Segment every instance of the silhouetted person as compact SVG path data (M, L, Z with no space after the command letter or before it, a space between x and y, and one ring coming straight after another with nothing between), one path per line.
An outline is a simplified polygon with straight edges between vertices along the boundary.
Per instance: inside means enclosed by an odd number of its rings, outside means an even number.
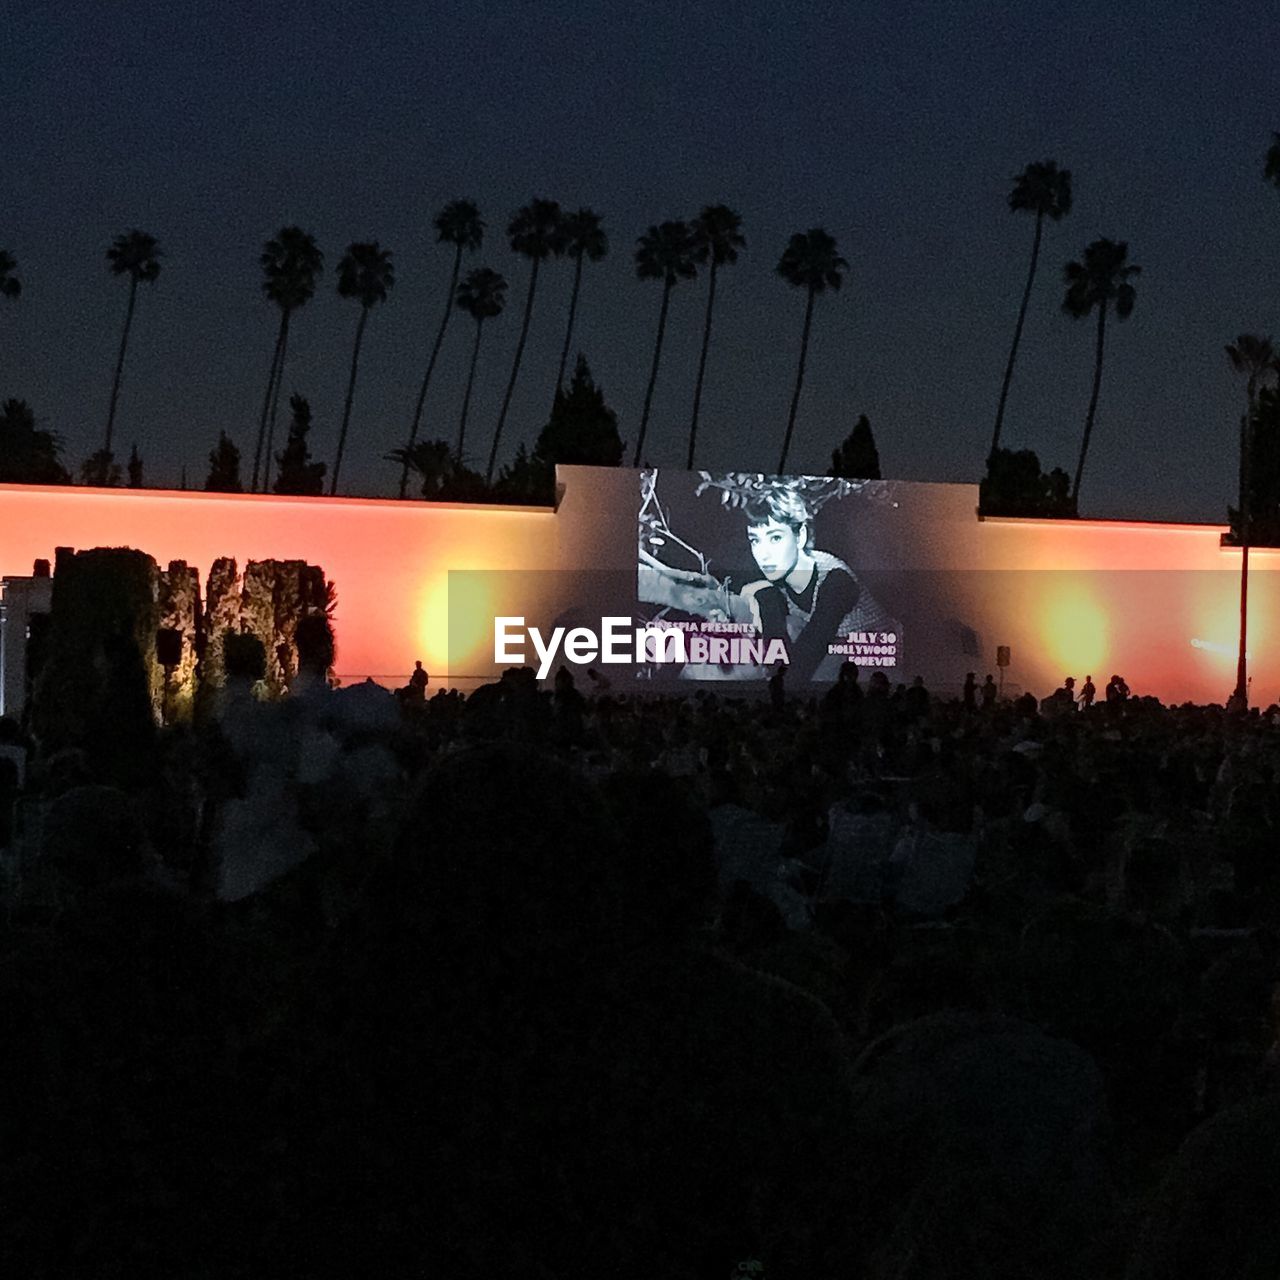
M11 837L13 808L19 792L19 771L16 761L5 755L0 755L0 848L7 847Z
M775 711L783 709L785 701L785 690L784 685L786 664L780 661L775 664L775 669L768 682L771 705Z
M903 692L902 701L905 712L910 719L914 720L922 718L929 712L930 696L924 684L923 677L918 675L914 678L910 687Z
M415 662L415 667L409 679L409 687L415 698L425 700L426 692L429 681L429 675L424 669L420 660Z
M1092 706L1096 696L1096 688L1093 682L1091 675L1086 675L1086 680L1080 691L1080 704L1082 708L1086 710Z
M990 672L986 677L981 689L982 708L985 710L994 706L998 698L998 688Z
M561 740L568 743L576 743L582 738L582 716L586 701L577 689L573 674L567 667L561 666L554 677L553 712Z
M1124 703L1130 695L1129 687L1120 675L1114 673L1105 689L1105 698L1108 705L1116 706Z
M977 699L977 691L976 676L974 672L970 671L965 678L962 695L963 705L966 711L972 711L976 709Z
M856 693L857 697L861 695L861 689L859 683L859 669L856 663L850 660L842 664L837 677L838 683L850 694Z
M1019 715L1029 718L1035 718L1038 713L1038 703L1034 694L1026 690L1015 702L1015 708Z

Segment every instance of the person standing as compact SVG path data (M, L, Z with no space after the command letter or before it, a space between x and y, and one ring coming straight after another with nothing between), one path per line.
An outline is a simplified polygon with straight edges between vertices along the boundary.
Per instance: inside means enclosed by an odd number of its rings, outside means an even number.
M998 688L990 672L986 677L981 689L981 697L982 707L984 711L994 707L998 697Z
M1096 696L1096 688L1092 680L1091 674L1087 674L1084 685L1081 687L1079 702L1082 710L1088 710L1092 705Z
M774 711L778 712L782 710L785 704L785 694L784 681L787 664L780 660L775 663L775 670L768 681L768 686L771 704Z
M977 691L976 676L974 672L970 671L965 678L962 695L963 705L966 711L971 712L976 709Z

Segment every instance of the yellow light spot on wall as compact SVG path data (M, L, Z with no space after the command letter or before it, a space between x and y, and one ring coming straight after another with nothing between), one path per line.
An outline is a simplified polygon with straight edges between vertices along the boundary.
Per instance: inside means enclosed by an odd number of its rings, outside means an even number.
M1198 599L1196 639L1202 643L1193 642L1193 646L1208 653L1234 660L1238 655L1240 604L1238 573L1204 575L1208 580ZM1265 647L1271 590L1267 579L1270 575L1254 572L1250 576L1250 603L1248 623L1247 646L1249 653L1262 652Z
M448 627L448 576L444 572L433 576L424 589L421 606L418 611L418 647L422 654L424 665L431 674L442 676L447 672L449 664Z
M1040 639L1044 647L1066 674L1090 673L1104 666L1109 644L1109 626L1106 612L1085 583L1075 579L1066 579L1051 586L1042 601L1040 611Z
M484 658L483 671L491 655L494 607L487 573L456 571L435 575L426 588L420 615L420 643L430 662L429 670L456 675L474 674L477 662Z

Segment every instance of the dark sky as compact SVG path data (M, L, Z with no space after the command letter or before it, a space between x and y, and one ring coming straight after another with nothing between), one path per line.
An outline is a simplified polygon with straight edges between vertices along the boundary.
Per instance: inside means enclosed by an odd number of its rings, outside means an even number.
M220 426L250 452L278 316L260 294L257 258L263 239L292 221L314 232L328 258L324 288L296 318L285 388L311 397L317 454L332 459L358 306L335 296L332 270L347 242L374 238L393 251L399 284L370 320L342 480L355 492L390 493L397 474L381 455L403 441L450 264L429 223L447 199L474 197L490 227L475 261L508 275L508 311L489 327L470 431L483 460L509 369L529 269L504 239L510 212L536 194L601 212L611 239L611 257L586 273L578 337L628 440L637 429L662 288L633 278L634 238L650 224L724 201L742 213L749 250L722 278L704 406L704 466L770 470L776 462L798 347L804 300L773 271L790 233L821 224L851 263L842 292L820 298L792 468L821 471L859 411L870 415L887 476L976 481L982 466L1034 226L1005 208L1011 179L1027 162L1052 157L1074 173L1074 212L1048 232L1006 420L1007 440L1072 470L1091 383L1093 324L1061 315L1061 266L1097 236L1125 239L1142 270L1133 317L1111 327L1098 419L1081 497L1086 514L1219 520L1233 485L1241 383L1228 372L1222 346L1241 331L1280 331L1280 194L1260 178L1271 130L1279 128L1273 6L1223 3L921 4L900 0L614 4L516 0L329 2L8 0L0 118L4 142L0 244L18 257L23 296L0 309L0 395L26 397L77 462L99 445L128 287L105 269L111 236L136 225L158 237L165 253L160 281L141 292L117 423L120 456L138 439L152 484L175 484L183 462L198 483ZM676 287L646 454L657 465L681 465L706 289L701 280ZM566 262L545 270L508 430L509 446L533 439L549 405L572 273ZM456 319L428 403L428 434L455 434L470 324Z

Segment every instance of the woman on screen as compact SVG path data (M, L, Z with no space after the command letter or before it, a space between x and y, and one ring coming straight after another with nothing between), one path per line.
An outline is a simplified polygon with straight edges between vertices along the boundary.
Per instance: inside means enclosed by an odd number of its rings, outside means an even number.
M793 485L780 482L761 486L745 496L737 507L746 520L747 542L760 577L735 590L729 580L721 582L710 575L672 569L641 547L640 598L708 619L750 622L766 644L778 638L787 646L791 676L797 681L833 678L846 658L828 653L828 646L840 643L853 631L899 631L896 624L861 586L843 559L813 547L813 511ZM739 677L758 673L737 671Z
M833 676L845 658L828 654L828 646L842 642L853 631L896 630L896 625L861 586L844 560L812 546L813 515L796 490L780 485L750 500L742 510L747 522L747 540L763 580L745 585L740 594L766 643L775 638L783 639L788 648L790 673L800 681Z

